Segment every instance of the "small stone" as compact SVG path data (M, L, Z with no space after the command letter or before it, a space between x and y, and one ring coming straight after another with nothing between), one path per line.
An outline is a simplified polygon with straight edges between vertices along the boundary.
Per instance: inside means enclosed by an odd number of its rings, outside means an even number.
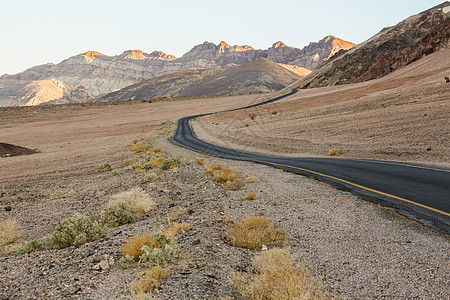
M196 245L200 244L201 240L200 242L200 239L197 239L193 241L192 244L192 245Z
M425 150L430 151L433 149L430 147L429 147Z
M12 207L10 206L6 206L5 209L5 211L11 211L12 209Z

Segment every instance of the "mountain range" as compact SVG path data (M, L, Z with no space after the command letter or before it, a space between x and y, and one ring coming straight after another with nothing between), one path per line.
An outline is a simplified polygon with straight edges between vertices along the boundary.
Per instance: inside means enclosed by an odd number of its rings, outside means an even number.
M158 51L148 53L138 50L128 50L116 56L110 56L94 51L89 51L69 58L57 64L47 64L33 67L23 72L13 75L4 75L0 77L0 106L35 105L48 102L59 103L90 101L106 94L149 79L168 74L192 69L196 70L222 68L228 68L248 63L261 58L265 58L282 65L291 71L302 76L306 75L313 69L340 50L353 48L355 44L339 39L333 36L328 36L317 42L311 43L302 49L288 46L281 42L274 43L271 47L265 50L258 50L248 45L240 46L236 45L231 46L224 42L217 45L207 42L195 46L180 58Z

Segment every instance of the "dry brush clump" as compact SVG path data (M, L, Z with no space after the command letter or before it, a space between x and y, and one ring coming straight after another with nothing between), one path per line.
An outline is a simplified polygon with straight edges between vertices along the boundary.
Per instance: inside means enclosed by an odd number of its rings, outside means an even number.
M329 156L338 156L344 153L343 152L343 151L336 148L333 148L329 150Z
M19 242L22 236L22 230L15 220L13 219L7 219L0 222L0 246L7 246L5 245L13 244Z
M250 176L246 178L246 182L249 183L254 183L260 180L259 179L259 178L255 176Z
M245 248L257 250L262 250L264 244L269 248L283 245L288 240L288 235L284 231L276 229L271 219L269 219L262 216L256 216L254 217L249 217L234 224L229 230L228 235L230 240L233 245Z
M116 194L111 196L110 200L109 205L114 205L118 202L126 202L134 208L137 213L145 213L150 211L155 208L156 204L144 190L139 187L135 187L127 191Z
M62 220L51 235L50 238L50 246L55 249L60 249L79 244L83 244L92 241L106 237L107 229L106 227L96 221L92 221L88 216L82 215L77 213L73 216Z
M122 254L126 257L128 256L133 258L137 263L141 255L144 254L143 247L146 246L151 249L155 249L157 248L162 249L169 241L166 236L164 236L161 234L154 234L147 233L134 236L129 239L122 245L121 250Z
M196 159L195 157L195 162L200 165L204 165L206 163L206 159L205 158L197 157Z
M102 212L102 224L103 224L109 227L117 227L125 224L132 223L136 220L137 216L137 211L128 203L123 201L119 201L112 204L105 206Z
M265 299L270 300L309 299L330 299L331 297L326 291L321 281L310 274L309 270L304 266L295 266L293 258L288 249L283 249L275 248L263 252L255 257L252 262L254 270L250 275L240 275L234 274L231 280L232 285L241 295L244 299L255 300Z
M253 191L249 190L248 190L245 196L244 196L239 199L243 201L248 200L254 200L256 199L256 195Z
M216 181L222 184L230 189L238 189L242 188L245 184L240 177L241 173L235 170L227 168L224 164L220 163L212 163L207 166L207 168L205 172L212 175Z
M167 276L169 272L167 269L161 268L160 266L156 266L150 268L145 271L138 274L138 278L133 281L131 285L131 290L132 298L139 300L151 299L150 295L159 284L160 280Z

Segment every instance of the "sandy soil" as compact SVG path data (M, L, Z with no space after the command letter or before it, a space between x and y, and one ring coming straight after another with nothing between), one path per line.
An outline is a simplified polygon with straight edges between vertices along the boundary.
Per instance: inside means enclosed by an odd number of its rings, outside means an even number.
M195 131L199 137L214 143L249 151L294 156L327 156L330 149L336 148L344 152L342 157L362 158L405 161L450 167L450 132L449 127L450 105L450 84L445 84L444 77L450 75L450 49L445 49L412 64L381 79L351 85L304 90L273 104L243 111L217 114L197 119L193 122Z

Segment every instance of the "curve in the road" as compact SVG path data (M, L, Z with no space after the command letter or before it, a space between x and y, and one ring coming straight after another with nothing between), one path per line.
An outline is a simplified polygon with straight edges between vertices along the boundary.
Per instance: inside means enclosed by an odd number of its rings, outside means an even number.
M450 235L450 170L446 169L431 168L396 162L351 159L280 157L247 152L219 146L200 140L195 134L190 124L190 120L210 114L203 114L183 118L178 121L178 126L173 136L169 140L174 144L198 152L223 158L253 162L263 164L294 173L311 177L330 184L340 189L351 192L366 200L395 208L399 213ZM291 95L297 91L293 92L259 103L227 111L250 108L274 102Z

